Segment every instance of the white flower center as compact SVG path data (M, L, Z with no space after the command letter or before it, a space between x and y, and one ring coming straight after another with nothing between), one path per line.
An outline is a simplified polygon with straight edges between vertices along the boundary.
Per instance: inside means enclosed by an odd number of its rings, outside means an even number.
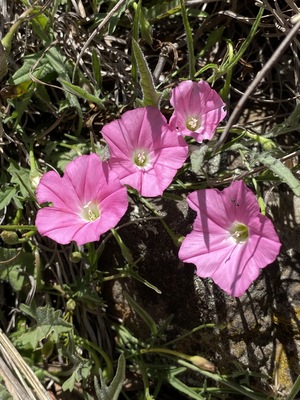
M233 223L229 230L231 237L234 239L236 243L240 244L244 243L248 240L249 236L249 231L247 226L237 221Z
M81 216L85 221L92 222L99 218L100 218L101 214L99 207L99 206L96 202L90 201L84 205L82 209Z
M186 128L191 131L195 131L201 126L201 122L200 118L194 117L189 117L186 121Z
M136 166L140 168L146 167L149 163L149 155L146 150L141 149L137 149L133 154L133 161Z

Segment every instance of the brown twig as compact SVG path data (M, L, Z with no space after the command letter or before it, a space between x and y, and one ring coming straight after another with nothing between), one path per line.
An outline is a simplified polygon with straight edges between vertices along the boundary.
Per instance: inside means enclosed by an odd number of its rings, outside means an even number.
M278 47L274 53L266 63L259 73L257 75L243 95L238 102L227 123L225 127L221 136L216 144L214 151L215 152L219 149L226 140L230 130L232 126L240 114L244 105L261 80L265 77L267 73L276 62L279 58L284 52L294 37L297 33L300 27L300 21L297 21L294 27L290 31L282 42Z

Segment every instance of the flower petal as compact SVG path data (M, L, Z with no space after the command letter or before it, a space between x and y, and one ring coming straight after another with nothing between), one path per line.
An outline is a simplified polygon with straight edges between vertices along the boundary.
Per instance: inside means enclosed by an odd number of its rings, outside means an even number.
M36 219L36 225L40 234L50 238L61 244L67 244L74 240L76 241L78 245L94 241L99 240L100 234L91 228L92 223L88 223L75 214L55 207L47 207L39 210L38 211ZM81 230L88 224L90 229L85 232L85 230Z
M194 137L200 143L205 139L211 140L217 126L226 116L226 111L224 111L224 104L221 98L216 91L211 88L207 82L203 81L196 82L190 81L183 81L176 87L172 91L170 103L174 106L174 111L170 119L170 125L172 129L178 129L180 134ZM187 121L191 117L195 118L202 123L199 128L194 131L189 130L186 125Z
M76 192L72 184L68 180L66 181L63 177L61 178L57 172L51 171L44 174L41 179L37 187L36 196L39 203L40 204L47 202L51 202L54 206L68 209L70 212L75 209L79 209L80 201Z
M61 244L67 244L74 240L79 245L99 240L101 235L116 225L124 214L128 206L128 202L127 191L121 184L118 176L115 172L110 170L107 163L103 163L96 154L92 154L79 157L67 165L65 175L61 178L56 172L49 172L43 176L37 190L37 195L39 202L51 202L55 205L49 207L43 208L38 211L36 219L36 225L38 230L41 235L49 237ZM100 217L92 221L86 220L81 216L84 208L91 203L99 207Z
M148 107L127 111L117 122L115 121L107 125L102 129L102 133L109 146L111 157L109 161L110 168L118 173L122 183L130 186L139 191L142 196L151 197L157 196L162 194L172 181L177 171L183 164L188 154L188 147L184 140L169 128L165 118L158 109L148 106ZM133 159L133 154L139 150L144 150L149 158L149 163L143 167L136 165Z
M259 207L256 197L246 186L243 181L236 181L221 192L216 189L209 189L197 191L190 194L187 199L190 207L197 212L192 232L186 236L179 250L179 258L185 262L195 263L197 269L197 273L201 278L209 277L227 293L233 296L241 296L258 276L260 270L275 260L280 250L281 244L271 221L259 212ZM248 229L248 239L244 242L237 242L230 232L230 227L237 222L246 225Z

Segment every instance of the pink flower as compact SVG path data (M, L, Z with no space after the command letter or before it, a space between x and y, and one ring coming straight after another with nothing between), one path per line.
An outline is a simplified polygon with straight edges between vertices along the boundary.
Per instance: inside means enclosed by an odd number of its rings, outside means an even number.
M224 104L221 98L216 91L212 89L207 82L203 81L196 82L190 81L182 81L178 86L173 89L170 102L174 108L174 111L170 119L170 126L174 129L178 129L179 133L184 136L191 136L199 143L206 139L211 140L218 125L226 116L226 111L224 111Z
M119 120L116 120L104 126L102 130L103 136L108 144L111 156L108 162L111 168L116 171L119 175L121 183L128 185L137 190L142 196L149 197L154 197L162 194L165 189L170 185L177 171L183 164L188 154L188 147L183 138L169 128L165 118L157 108L148 106L144 108L139 108L125 112Z
M216 189L208 189L196 191L190 194L187 199L189 206L197 212L192 232L186 236L179 251L179 258L185 262L194 263L197 268L197 275L204 278L209 277L226 292L232 296L239 297L245 292L253 281L258 277L260 269L265 267L275 260L280 250L281 245L272 223L268 218L260 213L258 203L255 196L242 181L235 181L221 192Z
M58 173L51 171L43 175L37 188L36 196L39 203L52 202L51 206L39 209L36 218L36 225L39 232L42 236L47 236L59 243L66 244L75 241L79 245L99 240L101 234L116 226L119 221L126 211L128 205L127 190L120 184L118 176L113 171L109 171L107 164L103 163L96 154L79 156L67 165L64 176L60 177Z

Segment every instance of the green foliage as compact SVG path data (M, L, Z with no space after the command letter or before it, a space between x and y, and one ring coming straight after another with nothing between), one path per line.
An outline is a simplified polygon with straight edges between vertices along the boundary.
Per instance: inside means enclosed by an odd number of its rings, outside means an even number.
M17 191L15 187L11 187L6 189L1 189L0 194L0 210L1 210L10 204L11 200L16 197Z
M210 187L226 186L230 181L240 178L273 186L286 183L296 196L300 196L299 163L295 162L292 170L286 163L286 159L299 157L299 143L300 106L294 103L298 92L295 88L291 99L275 100L280 88L294 90L288 82L271 88L271 80L262 83L251 100L249 121L240 120L230 131L232 136L215 155L214 146L223 128L218 129L212 142L199 144L188 138L189 158L161 199L143 199L129 187L130 207L121 226L103 236L100 242L78 247L74 244L60 246L36 233L34 223L38 207L35 194L36 185L43 171L56 170L61 173L69 162L79 155L95 152L107 159L107 149L100 133L102 126L120 116L124 109L149 105L160 108L169 120L172 110L169 101L170 91L180 80L200 78L213 83L226 103L230 113L244 89L253 79L251 73L246 79L240 71L244 59L253 64L253 75L265 60L264 47L259 47L259 53L252 53L259 41L267 37L273 47L276 40L264 27L271 31L269 11L262 25L264 7L251 8L252 19L230 11L230 2L201 3L197 4L181 0L143 1L128 0L98 29L118 0L31 2L24 0L6 5L16 22L4 21L5 30L0 49L0 113L1 171L0 210L2 225L0 235L0 278L2 285L1 323L26 361L33 369L43 384L67 391L66 397L73 398L77 386L86 399L94 400L93 385L98 400L116 400L120 397L147 399L164 398L164 385L172 387L180 398L203 399L247 398L252 399L280 398L295 399L300 387L299 377L288 394L269 395L268 387L270 379L239 365L232 373L226 375L227 361L221 373L201 368L191 361L200 355L180 353L179 348L190 341L203 329L222 329L212 324L203 325L187 330L181 328L172 336L173 314L158 320L149 306L146 310L129 288L142 287L163 297L168 292L168 282L159 282L157 288L144 273L143 263L150 251L127 241L140 229L146 235L152 235L157 229L152 220L163 225L166 235L176 247L165 251L177 252L182 226L169 215L164 219L164 203L182 201L190 191ZM268 128L257 129L255 120L260 118L259 112L251 113L256 102L264 106L266 121L272 120ZM136 375L137 385L133 393L122 392L126 375ZM293 62L288 57L275 67L279 77L284 75L280 69L293 71ZM165 63L156 88L151 72L163 59ZM12 399L1 380L0 399ZM130 328L132 315L141 323L141 330ZM278 109L279 118L267 109L275 105ZM263 389L256 389L256 381L263 382ZM239 21L242 27L241 33L235 26ZM123 286L119 293L114 293L118 285ZM271 96L268 100L269 84Z
M0 384L0 399L3 400L13 400L13 396L12 398L6 389L4 385Z
M157 325L148 312L147 312L136 302L134 300L127 292L124 292L124 296L126 300L127 300L129 304L140 316L150 329L152 335L156 337L157 331L158 333Z
M290 187L296 196L300 196L300 182L293 174L288 167L285 166L282 162L271 155L269 154L260 154L257 158L260 162L266 166L277 176Z
M40 341L50 337L53 341L57 343L59 341L60 335L69 332L73 329L72 325L61 318L61 311L48 306L40 307L33 305L30 307L24 304L20 304L20 310L25 314L35 320L36 324L20 337L19 340L23 345L30 344L33 349L36 349Z
M118 400L120 392L121 392L123 384L125 380L125 374L126 362L124 354L120 354L118 361L117 370L115 375L112 381L108 386L103 377L100 369L99 371L100 385L96 377L94 377L94 383L96 391L97 399L100 400Z
M79 361L71 375L67 380L63 383L62 388L64 391L68 391L72 392L76 383L77 382L81 382L82 379L87 380L91 373L92 366L90 362L88 361Z
M132 43L134 56L137 62L141 80L140 83L142 88L143 94L143 99L141 105L145 106L150 105L155 107L159 107L159 101L162 94L156 90L154 84L153 79L145 58L139 45L133 38Z
M179 12L181 8L181 5L180 0L176 0L168 1L164 0L166 1L162 1L158 2L148 9L147 8L146 15L146 19L152 22L158 19L162 19L167 18Z
M18 191L19 192L20 200L25 200L31 198L35 198L32 190L30 181L29 170L20 166L17 162L11 159L10 161L10 165L7 169L11 176L11 183L14 184ZM20 201L15 197L14 199L16 204L18 208L22 208Z
M22 251L15 249L11 249L0 247L0 279L6 281L10 284L14 291L20 292L25 284L29 285L29 276L33 274L34 266L34 257L32 253Z

